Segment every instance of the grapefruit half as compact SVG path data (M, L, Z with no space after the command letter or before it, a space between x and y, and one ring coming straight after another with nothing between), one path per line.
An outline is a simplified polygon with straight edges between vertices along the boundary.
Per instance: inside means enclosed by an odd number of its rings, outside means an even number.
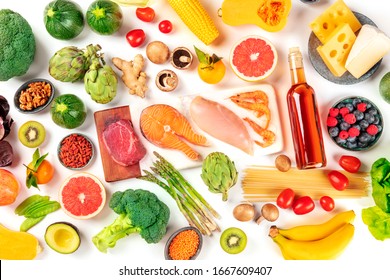
M88 219L97 215L104 207L106 200L106 192L104 187L98 178L91 174L84 172L78 172L68 177L63 183L60 188L59 195L59 201L64 212L71 217L78 219Z
M252 35L241 39L232 47L230 55L230 64L235 74L240 78L246 81L253 82L262 80L269 76L274 70L276 66L278 58L277 52L273 44L268 40L260 36Z

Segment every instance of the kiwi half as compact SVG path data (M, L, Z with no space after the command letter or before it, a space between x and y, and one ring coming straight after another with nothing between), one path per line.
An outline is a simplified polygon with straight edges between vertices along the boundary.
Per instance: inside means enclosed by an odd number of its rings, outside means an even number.
M23 145L27 147L33 148L37 147L43 143L45 139L46 135L46 132L44 126L40 123L36 121L26 121L19 129L18 134L18 138Z
M223 231L220 238L220 244L223 250L228 253L231 254L237 254L241 252L245 249L247 242L247 237L244 231L238 228L234 227L230 227Z

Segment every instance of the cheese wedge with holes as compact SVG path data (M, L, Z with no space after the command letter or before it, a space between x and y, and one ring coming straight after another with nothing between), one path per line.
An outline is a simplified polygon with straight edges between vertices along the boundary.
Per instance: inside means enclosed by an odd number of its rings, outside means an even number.
M313 21L309 25L311 29L316 36L322 44L326 43L330 37L333 31L341 24L346 23L350 25L351 29L355 32L361 28L361 24L354 14L344 2L343 0L337 0Z
M386 34L376 27L368 24L362 27L350 52L346 61L346 68L354 77L358 79L363 75L370 69L387 54L390 50L390 38Z
M324 62L333 75L337 77L340 77L348 70L344 67L349 53L356 39L356 35L348 24L345 23L340 25L334 30L325 44L316 48L321 57Z

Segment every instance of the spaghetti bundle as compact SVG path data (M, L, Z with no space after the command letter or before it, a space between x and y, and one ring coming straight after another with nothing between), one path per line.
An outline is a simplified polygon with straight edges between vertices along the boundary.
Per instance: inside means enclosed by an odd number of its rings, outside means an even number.
M318 199L322 196L327 195L335 199L339 199L360 198L368 196L370 183L370 177L368 172L349 173L342 170L338 170L349 178L349 185L344 191L339 191L332 187L327 176L330 170L324 169L320 169L300 170L292 167L288 172L282 172L272 167L252 166L245 169L244 168L242 182L243 198L248 201L257 202L275 200L281 191L287 188L293 189L297 196L301 196L306 195L310 196L314 199Z

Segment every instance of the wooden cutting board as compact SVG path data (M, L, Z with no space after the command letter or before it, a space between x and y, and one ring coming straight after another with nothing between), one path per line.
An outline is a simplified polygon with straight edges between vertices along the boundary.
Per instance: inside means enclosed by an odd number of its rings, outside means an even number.
M130 109L129 106L122 106L108 109L94 112L94 116L95 122L100 152L104 172L105 182L113 182L131 178L137 177L141 175L140 165L138 163L134 165L128 166L124 166L120 165L114 161L105 146L102 135L105 128L110 124L121 119L126 119L131 121Z

